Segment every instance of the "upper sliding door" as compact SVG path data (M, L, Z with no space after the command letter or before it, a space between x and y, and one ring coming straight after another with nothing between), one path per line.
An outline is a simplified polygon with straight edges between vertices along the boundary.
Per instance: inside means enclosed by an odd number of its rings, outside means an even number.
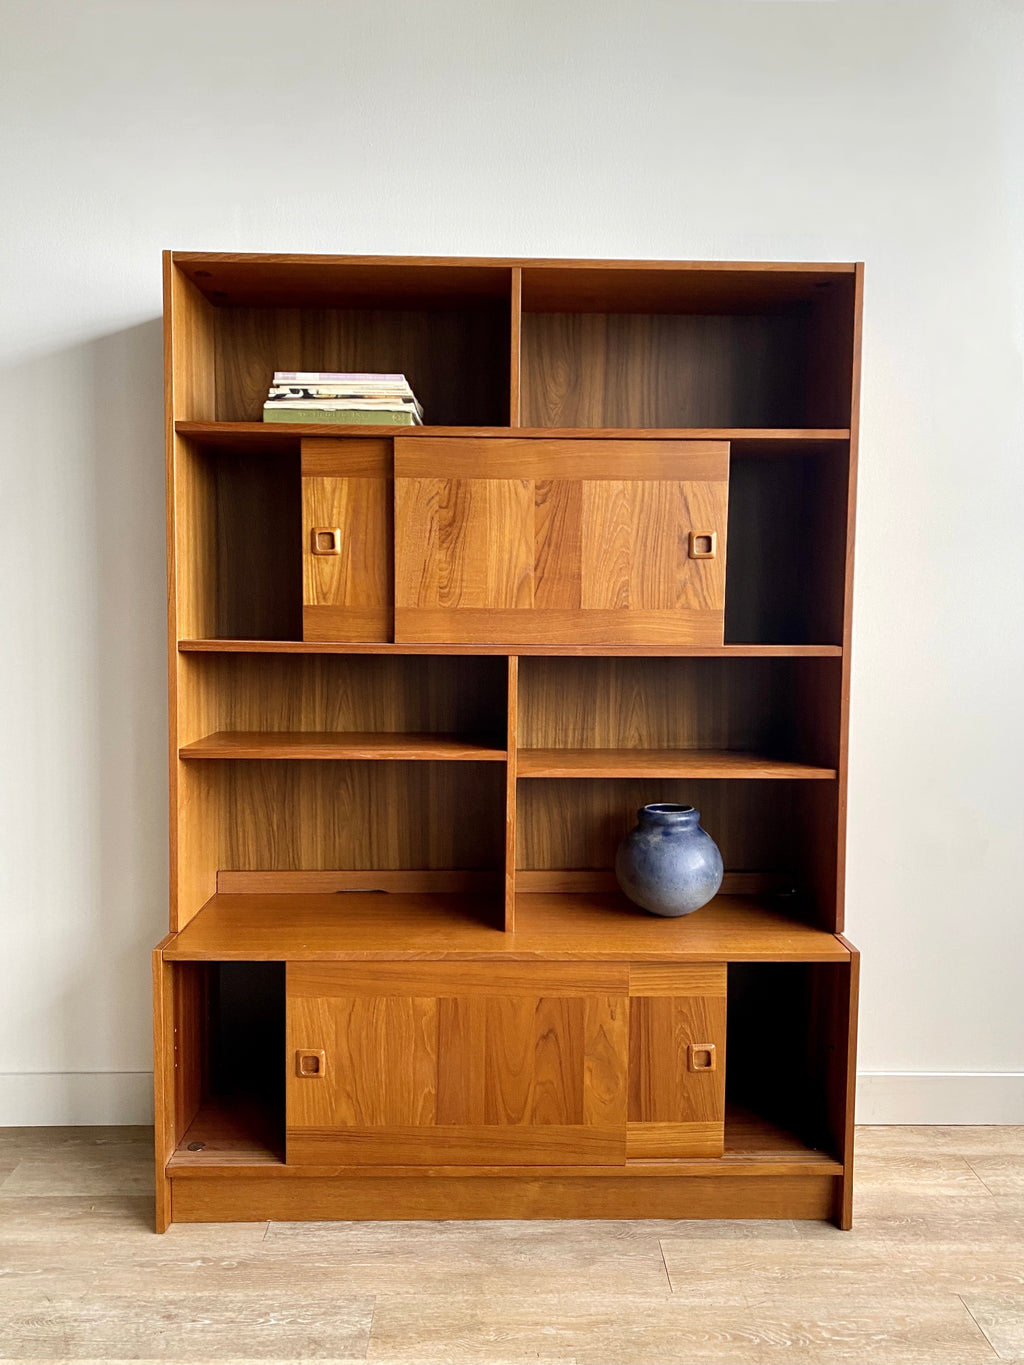
M385 642L391 641L393 601L392 452L390 439L316 438L301 441L303 537L303 640L310 641Z
M397 437L395 441L395 641L402 642L542 644L650 644L719 645L723 643L729 443L700 441Z

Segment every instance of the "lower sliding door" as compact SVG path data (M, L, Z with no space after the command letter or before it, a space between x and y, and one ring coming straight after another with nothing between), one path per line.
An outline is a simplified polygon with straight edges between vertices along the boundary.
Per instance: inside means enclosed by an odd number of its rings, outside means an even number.
M287 1161L296 1164L471 1165L507 1164L528 1165L622 1164L626 1156L627 970L623 964L529 963L386 963L289 964L287 983L287 1029L290 1073L287 1084Z

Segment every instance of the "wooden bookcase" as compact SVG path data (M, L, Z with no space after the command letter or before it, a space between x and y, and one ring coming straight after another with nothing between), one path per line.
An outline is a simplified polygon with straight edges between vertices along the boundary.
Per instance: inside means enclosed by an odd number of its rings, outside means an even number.
M281 1218L780 1217L851 1219L857 953L842 936L848 690L862 271L861 266L175 254L164 258L169 592L171 856L170 932L155 952L157 1222ZM677 921L646 916L616 890L613 852L643 803L668 800L694 804L724 852L726 882L710 906ZM405 371L428 415L425 428L263 426L260 409L274 369Z

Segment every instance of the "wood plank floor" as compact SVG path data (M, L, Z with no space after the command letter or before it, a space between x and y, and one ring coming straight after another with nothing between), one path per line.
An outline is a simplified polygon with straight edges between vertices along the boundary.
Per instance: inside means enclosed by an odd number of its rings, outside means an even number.
M176 1365L365 1361L397 1364L536 1365L694 1365L698 1362L817 1365L839 1362L936 1365L1024 1360L1024 1128L902 1128L860 1128L855 1230L844 1234L825 1224L749 1222L290 1223L174 1226L164 1237L153 1235L149 1129L0 1129L0 1360L47 1362L172 1362Z

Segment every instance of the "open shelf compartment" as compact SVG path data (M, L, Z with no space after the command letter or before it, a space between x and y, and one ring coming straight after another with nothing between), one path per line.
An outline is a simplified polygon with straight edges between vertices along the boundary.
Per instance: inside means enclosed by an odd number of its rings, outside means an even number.
M503 657L457 658L409 655L279 654L267 658L241 652L182 654L182 687L191 698L181 758L350 759L476 761L504 761L507 750L507 663Z
M613 865L618 844L635 823L637 809L652 803L694 806L701 814L701 823L720 847L726 871L722 890L711 906L732 894L778 905L786 918L834 930L837 913L837 874L833 833L837 816L837 783L829 781L645 777L519 779L517 786L516 892L568 894L578 890L606 894L610 906L627 913L632 907L614 881ZM517 893L515 925L518 930L524 901Z
M512 269L496 265L466 270L443 265L401 265L386 262L284 263L271 267L251 260L177 253L169 265L175 322L189 323L195 337L190 354L180 356L174 418L229 421L258 421L275 370L405 374L432 424L459 426L505 425L509 419Z
M840 660L764 658L538 658L524 658L519 665L518 767L519 777L549 777L834 778L838 759L836 739L841 681Z
M522 425L543 427L640 428L773 428L848 427L851 407L854 274L847 268L808 270L783 267L769 275L724 269L593 268L562 271L545 264L522 269Z
M283 964L272 961L178 961L171 969L175 1067L175 1144L168 1168L283 1164L285 1155L285 1095L284 1078L285 972Z

